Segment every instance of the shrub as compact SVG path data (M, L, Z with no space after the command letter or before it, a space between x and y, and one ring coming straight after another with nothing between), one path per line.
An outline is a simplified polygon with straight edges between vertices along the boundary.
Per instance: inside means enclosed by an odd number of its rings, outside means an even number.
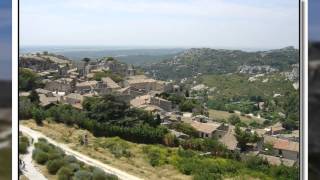
M74 180L92 180L92 173L85 170L81 170L77 171L74 175Z
M26 154L27 152L28 144L25 142L19 142L19 153L22 154Z
M199 134L196 129L191 126L190 124L184 123L176 123L178 124L174 124L173 123L172 128L178 131L180 131L192 137L198 137L199 135Z
M59 169L65 164L65 161L62 159L53 159L55 160L48 161L47 165L46 166L50 174L56 174Z
M269 164L267 160L263 159L262 157L252 156L248 156L245 162L246 166L251 169L261 171L265 171L269 168Z
M149 163L153 166L159 166L168 163L167 157L168 155L167 150L160 147L154 146L147 146L143 148L143 152L146 153L149 160Z
M105 180L107 176L107 174L105 172L100 169L96 168L94 168L93 173L93 180Z
M36 148L41 150L45 152L48 152L53 149L52 146L50 146L47 142L41 141L40 141L36 143L35 146Z
M228 119L229 123L233 125L235 125L241 122L240 118L238 118L240 117L234 114L232 114Z
M40 108L33 108L31 114L32 112L32 118L35 119L35 120L37 124L38 125L42 125L42 121L46 118L46 115L44 110Z
M170 133L169 133L165 135L164 138L164 145L172 147L177 146L179 144L178 140L175 135L174 135Z
M33 156L35 161L40 164L45 164L47 162L48 158L48 154L45 152L41 150L37 149L35 149L37 150L33 152L34 154Z
M299 179L299 168L293 167L289 167L282 165L278 166L272 166L269 170L270 174L274 176L275 178L280 180L293 179Z
M49 152L48 155L48 160L50 160L59 159L63 157L64 156L60 153L55 151L51 152Z
M71 180L73 175L73 173L72 169L71 169L68 167L64 166L60 168L57 174L58 176L58 180Z
M20 142L24 142L28 145L29 145L29 141L28 137L24 136L20 136L19 139Z
M119 179L116 175L108 174L106 176L106 180L118 180Z
M217 173L201 172L202 173L198 173L194 175L193 180L221 180L223 179L222 175Z
M74 156L68 155L64 157L64 160L69 163L73 163L77 162L77 160Z
M74 172L79 171L81 167L80 166L78 163L72 163L68 164L68 167Z
M199 161L195 158L184 158L179 162L178 167L178 168L183 174L190 175L191 175L193 171L197 169Z
M123 140L118 137L114 137L116 138L111 138L103 142L103 147L108 148L114 156L118 158L123 157L123 156L128 158L129 157L131 156L131 152L129 150L130 146L128 145L130 144Z

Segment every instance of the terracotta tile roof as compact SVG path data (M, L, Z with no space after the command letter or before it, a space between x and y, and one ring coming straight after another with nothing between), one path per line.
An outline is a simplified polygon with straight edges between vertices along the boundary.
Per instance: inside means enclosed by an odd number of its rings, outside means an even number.
M264 142L268 142L272 144L275 149L278 149L290 151L299 152L299 143L297 142L287 140L274 137L270 136L264 136Z

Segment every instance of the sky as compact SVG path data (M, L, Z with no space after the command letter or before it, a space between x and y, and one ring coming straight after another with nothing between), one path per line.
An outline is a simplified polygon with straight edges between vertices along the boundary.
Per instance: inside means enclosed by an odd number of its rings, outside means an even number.
M11 77L11 26L11 0L0 0L0 80L6 79L10 79Z
M287 46L293 46L298 47L299 33L299 7L298 0L270 0L266 1L256 0L89 0L20 0L20 45L25 46L37 46L41 45L64 46L132 46L185 47L208 47L231 48L253 48L260 49L281 48Z
M309 39L312 41L320 41L320 1L318 0L309 0Z

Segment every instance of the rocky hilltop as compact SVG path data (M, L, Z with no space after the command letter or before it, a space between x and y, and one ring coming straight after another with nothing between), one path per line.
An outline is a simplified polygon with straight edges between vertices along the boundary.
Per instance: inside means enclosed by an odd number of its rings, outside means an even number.
M51 54L52 53L43 52L45 53L26 54L21 55L19 58L19 67L22 67L31 69L35 71L41 71L53 69L58 69L58 66L64 64L70 64L71 62L69 59L61 55Z
M196 76L200 74L220 74L240 72L252 74L257 73L261 73L260 71L270 72L283 71L287 71L292 69L291 64L297 64L299 60L299 51L290 46L285 48L266 51L249 52L238 50L211 49L209 48L194 48L186 50L170 59L164 60L162 62L144 66L145 70L157 78L162 79L180 79L188 77Z

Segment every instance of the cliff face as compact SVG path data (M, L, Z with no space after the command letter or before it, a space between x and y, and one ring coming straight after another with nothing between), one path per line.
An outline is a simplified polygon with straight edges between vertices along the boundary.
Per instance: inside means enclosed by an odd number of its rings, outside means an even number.
M259 66L255 66L243 65L244 66L239 66L239 73L244 74L257 74L266 73L266 74L279 71L279 70L268 65Z
M27 68L31 69L35 71L43 71L53 69L58 69L58 64L56 64L48 60L41 60L32 58L20 57L19 60L19 67Z
M19 57L19 67L27 68L31 69L35 71L43 71L47 70L58 69L58 66L61 64L69 64L72 62L71 61L64 57L59 55L47 54L41 54L37 53L39 54L26 54Z

